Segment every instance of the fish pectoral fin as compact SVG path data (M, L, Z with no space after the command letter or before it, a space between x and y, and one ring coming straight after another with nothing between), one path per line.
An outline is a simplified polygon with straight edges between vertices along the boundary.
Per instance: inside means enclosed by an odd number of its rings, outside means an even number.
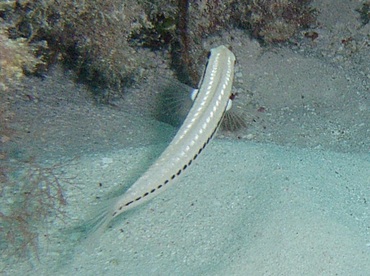
M227 103L226 110L227 111L229 111L231 109L232 105L232 101L230 98Z
M198 94L199 89L198 91L198 89L194 89L191 91L191 95L190 95L192 102L193 100L193 103L196 98Z

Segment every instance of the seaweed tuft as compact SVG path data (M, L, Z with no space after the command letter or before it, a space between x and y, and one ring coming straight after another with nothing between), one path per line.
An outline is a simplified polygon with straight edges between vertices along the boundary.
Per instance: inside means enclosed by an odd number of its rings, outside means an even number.
M59 164L55 164L50 166L44 166L32 159L25 161L17 161L1 160L0 165L1 179L0 193L3 198L2 208L0 212L0 239L1 243L0 251L3 258L9 262L3 265L9 265L12 260L18 260L21 258L29 258L32 254L39 260L39 238L41 234L47 236L46 226L58 219L63 221L65 216L63 209L67 202L63 190L63 186L70 183L71 179L64 178L61 172L63 165Z

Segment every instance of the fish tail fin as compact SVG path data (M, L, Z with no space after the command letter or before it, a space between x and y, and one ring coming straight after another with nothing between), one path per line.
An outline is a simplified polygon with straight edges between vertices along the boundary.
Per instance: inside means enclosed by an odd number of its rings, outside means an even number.
M86 223L86 228L87 228L85 241L84 242L89 248L96 247L99 243L100 239L104 232L108 227L113 217L112 214L114 210L114 205L110 200L104 204L103 208L102 209L99 205L100 209L99 212L91 219ZM115 202L114 200L113 203Z

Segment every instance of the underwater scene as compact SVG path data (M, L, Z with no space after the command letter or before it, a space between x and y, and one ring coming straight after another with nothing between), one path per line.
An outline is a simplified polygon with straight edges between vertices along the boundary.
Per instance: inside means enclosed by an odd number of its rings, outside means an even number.
M370 1L328 0L177 0L96 0L0 0L0 275L355 275L370 275Z

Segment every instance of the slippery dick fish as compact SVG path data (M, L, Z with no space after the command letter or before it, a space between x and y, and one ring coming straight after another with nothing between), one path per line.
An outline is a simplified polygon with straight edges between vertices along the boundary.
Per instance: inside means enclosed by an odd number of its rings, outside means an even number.
M115 199L113 204L99 216L95 229L101 232L108 225L111 220L127 210L146 202L165 190L175 182L184 172L188 170L210 141L220 125L226 111L231 107L232 99L232 84L234 73L235 56L226 46L220 46L215 48L211 49L209 58L199 89L192 97L194 101L193 105L181 127L171 142L153 165L122 195Z

